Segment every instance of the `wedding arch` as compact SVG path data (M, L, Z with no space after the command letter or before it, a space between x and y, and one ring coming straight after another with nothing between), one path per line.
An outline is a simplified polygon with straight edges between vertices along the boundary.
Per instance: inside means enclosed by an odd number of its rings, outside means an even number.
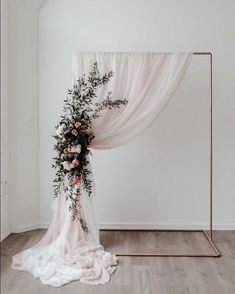
M212 54L208 52L188 53L166 53L100 52L83 52L74 54L73 67L73 89L69 92L70 97L66 102L66 114L58 126L56 138L58 142L56 146L59 155L55 160L60 169L57 180L57 193L55 209L51 225L41 240L34 246L15 255L13 259L12 268L27 271L40 279L42 283L58 287L75 280L90 284L103 284L109 280L117 265L117 259L115 255L104 250L99 240L99 231L93 207L92 198L94 191L92 184L92 173L89 161L89 149L105 149L114 148L126 143L146 130L157 118L173 95L182 80L191 60L193 54L206 55L210 56L210 158L210 215L209 234L203 230L194 230L203 232L214 252L213 254L177 254L173 253L159 254L149 254L121 253L116 255L139 256L185 256L216 257L221 255L212 240L212 110ZM120 99L113 102L110 97L110 89L113 97ZM80 121L76 116L76 110L81 110L79 114ZM97 115L97 111L102 111L102 115ZM74 210L79 216L74 218Z

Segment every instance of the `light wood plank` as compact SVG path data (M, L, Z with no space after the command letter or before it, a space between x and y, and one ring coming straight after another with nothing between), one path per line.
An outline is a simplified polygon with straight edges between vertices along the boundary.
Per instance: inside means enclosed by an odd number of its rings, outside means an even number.
M77 281L71 283L59 288L42 285L41 282L33 277L28 273L14 270L10 267L12 255L35 244L44 234L45 230L36 230L18 234L12 234L5 239L1 245L2 257L1 261L2 267L2 280L1 284L2 288L2 294L16 294L20 293L29 294L33 293L54 294L71 294L75 293L90 294L151 294L155 293L164 294L176 294L180 293L193 294L235 294L235 231L216 231L214 234L214 240L216 244L221 251L223 257L217 258L157 257L119 257L119 265L116 271L112 276L110 282L104 285L93 286L85 285ZM108 231L106 232L101 232L101 239L107 250L138 250L142 251L146 249L150 251L163 250L186 251L184 250L205 251L210 250L207 242L200 236L203 234L191 233L188 234L179 232L174 233L158 232L117 232Z

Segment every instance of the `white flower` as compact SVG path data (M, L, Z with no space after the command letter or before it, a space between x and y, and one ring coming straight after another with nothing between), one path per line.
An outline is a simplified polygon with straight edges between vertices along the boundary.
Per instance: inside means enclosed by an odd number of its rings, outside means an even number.
M62 154L61 157L62 160L65 159L66 155L64 154Z
M65 124L61 124L61 126L60 124L56 130L56 134L59 136L61 136L66 127L66 125Z
M62 162L62 164L64 168L64 169L69 170L70 170L74 167L73 166L70 162L66 161L63 161L65 162Z
M79 144L75 146L71 146L70 152L73 153L80 153L81 151L81 145Z

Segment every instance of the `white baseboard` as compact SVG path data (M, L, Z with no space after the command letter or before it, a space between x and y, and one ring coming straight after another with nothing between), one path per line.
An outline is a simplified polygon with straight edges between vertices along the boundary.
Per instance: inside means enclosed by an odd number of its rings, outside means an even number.
M40 223L40 228L45 229L49 228L50 223L46 222L42 222L44 223Z
M28 231L33 230L40 228L41 228L40 224L36 223L35 224L31 224L19 226L17 226L13 228L12 229L11 233L19 233Z
M213 229L218 230L235 230L235 224L215 224L213 227Z
M1 241L0 239L1 243L9 234L10 236L11 231L10 233L10 230L4 230L6 231L1 231Z
M179 224L173 223L100 223L99 228L102 229L118 229L127 230L136 229L147 230L151 229L168 230L180 230L201 229L209 229L208 225L204 224L191 224L177 223ZM42 228L46 229L49 227L49 223L45 222L38 224L31 224L23 226L19 226L13 229L11 233L19 233L36 229ZM214 230L235 230L235 224L214 224L213 227Z

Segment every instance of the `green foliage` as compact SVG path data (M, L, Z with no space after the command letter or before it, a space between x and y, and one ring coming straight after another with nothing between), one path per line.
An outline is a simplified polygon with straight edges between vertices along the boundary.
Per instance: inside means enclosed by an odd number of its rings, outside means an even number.
M103 110L108 109L118 108L122 105L127 104L127 100L111 99L111 92L108 93L106 98L100 102L95 102L96 94L98 88L107 84L113 75L112 71L102 76L99 71L97 62L95 62L87 78L84 75L77 80L72 89L68 89L68 96L64 101L63 114L56 128L56 135L53 136L56 141L54 148L57 154L53 159L52 167L56 169L56 173L54 181L54 188L55 198L62 188L65 193L66 198L69 202L69 208L72 212L72 219L78 218L84 231L88 231L87 225L81 214L81 205L80 203L81 189L84 189L90 197L92 190L92 181L89 177L91 173L89 166L88 154L91 154L90 145L95 136L92 130L92 125L93 121L101 116ZM65 176L67 176L69 185L65 185Z

